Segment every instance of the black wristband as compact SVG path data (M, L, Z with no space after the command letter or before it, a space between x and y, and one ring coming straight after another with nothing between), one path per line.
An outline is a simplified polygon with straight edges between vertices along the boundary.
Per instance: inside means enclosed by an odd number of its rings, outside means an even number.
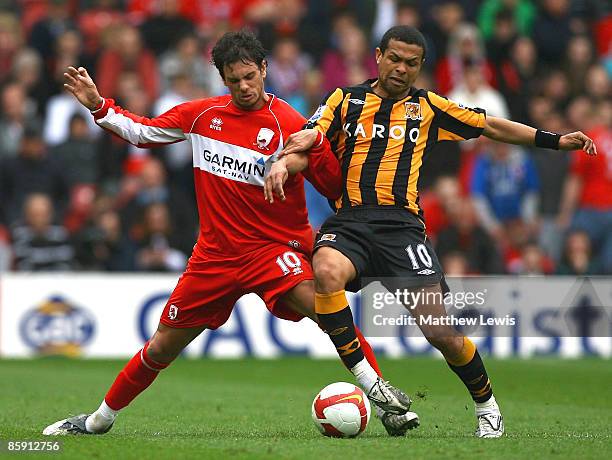
M535 135L535 145L536 147L552 149L559 150L559 141L561 136L560 134L552 133L547 131L543 131L538 129Z

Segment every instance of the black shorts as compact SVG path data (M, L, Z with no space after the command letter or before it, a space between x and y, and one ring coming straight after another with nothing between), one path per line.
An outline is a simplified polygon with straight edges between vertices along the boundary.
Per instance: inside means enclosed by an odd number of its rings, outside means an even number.
M365 277L372 281L387 277L385 284L387 288L406 287L415 288L442 283L444 292L448 290L440 263L430 242L426 235L424 222L417 216L404 208L392 206L362 206L339 210L338 214L327 219L317 234L314 251L325 246L333 247L351 260L358 274L345 288L356 293L362 286ZM393 281L393 285L386 285Z

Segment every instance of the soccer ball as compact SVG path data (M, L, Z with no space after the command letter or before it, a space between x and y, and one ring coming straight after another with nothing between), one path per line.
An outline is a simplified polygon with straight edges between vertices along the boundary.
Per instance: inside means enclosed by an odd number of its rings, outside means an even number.
M312 418L315 425L323 435L333 437L355 437L365 430L370 418L371 410L369 401L361 389L352 384L344 382L337 382L324 387L315 398L312 405Z

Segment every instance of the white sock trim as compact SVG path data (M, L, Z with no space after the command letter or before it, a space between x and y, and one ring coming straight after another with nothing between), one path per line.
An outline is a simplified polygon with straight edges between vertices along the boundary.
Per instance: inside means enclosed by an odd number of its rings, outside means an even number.
M149 369L155 372L160 372L160 369L156 369L147 364L146 360L144 358L143 351L144 353L144 348L140 350L140 354L141 362Z
M353 374L359 384L366 393L366 395L378 379L378 375L374 369L371 366L368 361L364 358L352 368L350 370Z
M486 401L481 403L475 402L475 408L477 416L489 413L500 413L498 405L494 396L492 395L490 399Z

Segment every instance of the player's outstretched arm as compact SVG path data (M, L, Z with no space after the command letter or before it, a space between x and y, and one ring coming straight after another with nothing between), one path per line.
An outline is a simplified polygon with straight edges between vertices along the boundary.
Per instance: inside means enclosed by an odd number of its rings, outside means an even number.
M189 110L189 102L181 104L154 118L150 118L131 113L117 105L114 100L102 98L95 84L85 68L68 67L67 72L64 73L65 81L64 88L71 93L82 104L89 109L100 127L114 133L128 142L139 147L146 147L183 141L186 139L183 113Z
M597 155L596 147L593 141L583 133L579 131L563 135L541 131L523 124L501 118L489 116L486 119L483 135L497 141L520 145L534 145L538 147L549 148L563 150L577 150L581 149L590 155Z
M304 129L290 135L287 140L282 151L280 153L280 157L294 153L306 152L318 143L320 145L323 136L317 129Z
M64 74L65 79L64 88L71 93L83 105L92 111L99 107L103 100L103 99L99 93L95 84L84 67L74 68L76 67L69 66Z
M284 185L290 175L293 175L306 169L308 165L308 157L304 154L293 154L281 158L273 163L265 180L264 187L264 196L267 202L274 203L274 193L283 201L285 200Z

